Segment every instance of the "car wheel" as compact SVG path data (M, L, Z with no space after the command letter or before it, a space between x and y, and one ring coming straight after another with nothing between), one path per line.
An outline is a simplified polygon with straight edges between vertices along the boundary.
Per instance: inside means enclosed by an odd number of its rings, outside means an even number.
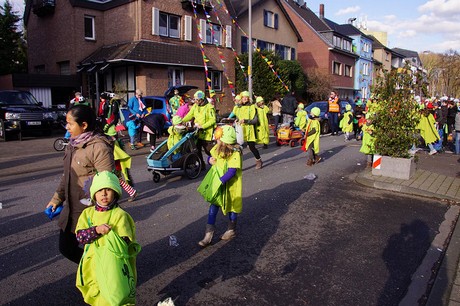
M152 178L155 183L158 183L160 180L160 174L156 172L153 172L153 176Z

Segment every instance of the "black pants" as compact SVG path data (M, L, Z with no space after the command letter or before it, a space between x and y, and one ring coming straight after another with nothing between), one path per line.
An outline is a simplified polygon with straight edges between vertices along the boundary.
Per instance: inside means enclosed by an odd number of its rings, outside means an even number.
M206 166L205 162L203 158L202 151L204 150L207 155L210 156L211 156L210 151L211 150L213 146L213 142L200 139L198 139L197 142L196 146L199 153L200 154L198 154L201 160L202 164L202 168L205 168Z
M256 159L260 159L260 155L258 150L255 145L255 142L247 142L248 146L250 150L253 154Z
M59 250L62 255L72 261L78 264L83 254L83 249L79 247L79 244L76 238L76 235L69 230L67 228L65 231L61 230L60 232L59 241Z

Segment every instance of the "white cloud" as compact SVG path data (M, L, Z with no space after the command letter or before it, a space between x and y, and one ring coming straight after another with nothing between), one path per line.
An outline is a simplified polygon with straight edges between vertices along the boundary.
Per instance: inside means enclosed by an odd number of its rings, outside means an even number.
M352 6L354 7L349 7L342 9L341 9L334 14L338 16L343 15L347 15L352 14L357 12L361 10L360 6Z
M429 12L436 15L440 15L446 17L452 17L460 14L460 3L456 0L429 0L429 1L422 5L417 8L421 12Z

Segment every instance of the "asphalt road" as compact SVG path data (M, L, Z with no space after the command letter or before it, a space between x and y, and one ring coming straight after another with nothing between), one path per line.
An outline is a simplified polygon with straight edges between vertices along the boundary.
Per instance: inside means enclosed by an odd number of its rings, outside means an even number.
M177 305L396 305L404 297L412 275L422 261L449 206L436 200L401 195L362 187L354 182L353 174L363 169L366 161L355 142L344 144L341 137L326 136L321 139L323 161L313 167L306 168L303 153L297 148L271 146L261 152L265 168L255 171L253 158L247 148L244 157L244 208L239 218L237 239L227 242L219 241L219 235L225 231L226 219L219 214L214 244L203 250L196 244L203 236L207 213L207 206L195 190L203 176L196 180L187 180L176 173L153 183L144 156L134 156L132 171L140 197L133 203L126 202L127 194L120 203L133 217L136 223L139 242L143 248L138 257L138 305L152 305L171 296ZM0 201L4 203L0 213L0 305L83 305L82 299L75 287L75 273L77 266L60 256L57 248L58 232L55 221L48 221L42 211L57 184L61 172L58 168L10 177L0 177ZM169 246L169 235L177 236L179 247ZM313 181L304 178L311 172L318 178Z

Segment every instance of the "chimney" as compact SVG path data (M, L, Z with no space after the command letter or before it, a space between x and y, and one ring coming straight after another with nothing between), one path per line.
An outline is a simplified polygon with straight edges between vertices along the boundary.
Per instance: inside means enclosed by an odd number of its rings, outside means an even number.
M322 20L324 17L324 4L320 4L319 11L319 16Z

